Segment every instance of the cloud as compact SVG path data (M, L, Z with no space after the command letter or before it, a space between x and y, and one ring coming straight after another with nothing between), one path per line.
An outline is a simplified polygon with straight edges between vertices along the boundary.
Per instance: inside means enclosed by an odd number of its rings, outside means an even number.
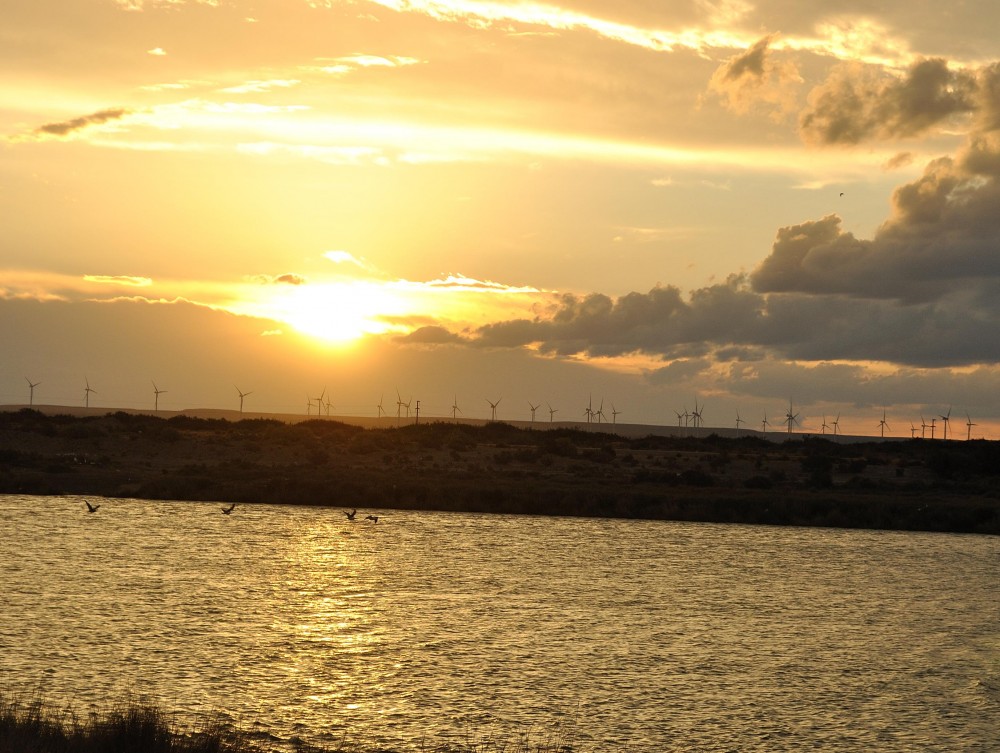
M815 144L856 144L872 139L895 139L919 136L934 127L960 116L970 114L978 108L978 85L976 75L965 71L951 71L944 60L936 58L918 61L911 66L902 77L897 77L854 63L838 66L823 84L812 90L809 95L809 105L800 117L800 133L804 141Z
M167 54L165 50L161 47L158 47L147 50L147 54L154 56L166 56Z
M119 285L130 287L150 287L153 283L152 279L147 277L130 276L118 275L120 276L98 275L84 275L84 280L88 282L93 282L103 284Z
M859 239L842 229L840 218L835 215L780 229L769 256L752 273L753 288L761 292L791 292L912 301L931 301L959 290L974 290L1000 281L1000 217L995 208L1000 205L1000 132L972 135L965 149L955 158L946 157L931 161L917 180L896 188L892 198L892 213L870 240Z
M796 67L791 61L778 62L774 60L769 46L777 36L772 34L762 38L748 49L730 58L716 70L709 82L709 90L720 96L728 108L738 113L746 113L756 108L769 109L776 120L792 112L796 108L795 87L802 80Z
M462 337L449 331L443 327L436 325L429 325L421 327L406 335L394 337L394 341L405 344L428 344L435 345L448 344L462 342Z
M296 86L302 82L297 79L272 79L270 80L254 80L248 81L242 84L221 89L220 91L226 93L263 93L278 88L290 88Z
M305 277L294 273L287 273L279 275L256 275L250 278L254 282L265 285L276 284L283 284L296 286L305 284L309 281Z
M66 137L71 135L75 132L86 128L103 124L111 121L118 120L130 114L131 110L124 108L110 108L66 121L45 124L34 130L33 135L40 137Z

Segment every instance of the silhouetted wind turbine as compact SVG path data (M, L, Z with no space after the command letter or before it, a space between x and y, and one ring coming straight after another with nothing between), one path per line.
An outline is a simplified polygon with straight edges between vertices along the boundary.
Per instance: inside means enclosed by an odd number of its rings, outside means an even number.
M911 439L915 439L916 436L917 428L913 423L911 420Z
M926 438L926 430L928 426L923 416L921 414L921 437L922 439Z
M592 395L588 397L588 405L584 411L588 426L592 421L594 413L592 407Z
M678 425L679 429L682 425L682 422L686 422L686 411L683 413L676 411L675 412L678 419Z
M971 428L977 424L971 421L971 418L967 412L967 441L971 440Z
M763 415L762 426L762 433L766 436L766 431L769 424L766 413L766 410Z
M943 434L943 439L947 441L948 435L948 428L950 421L951 406L949 408L947 414L940 416L942 420L944 425Z
M613 426L616 426L616 420L617 416L622 412L618 411L613 403L612 404L612 405Z
M605 418L605 414L603 412L603 399L602 399L598 410L595 414L600 425Z
M798 413L793 413L793 406L792 401L790 401L789 408L788 412L786 413L785 420L787 424L787 433L791 435L793 426L797 421L798 417Z
M824 413L823 420L821 427L821 432L824 436L827 428L829 428L827 423L826 422L826 418Z
M528 402L531 414L531 424L534 424L536 412L540 405L534 405Z
M553 409L550 404L547 404L548 410L550 414L550 423L553 422L554 418L554 414L559 410L557 409Z
M329 397L329 395L327 395L325 400L324 405L326 409L326 416L329 417L331 409L335 407Z
M85 378L85 384L86 382L85 391L85 407L89 408L89 396L92 392L96 394L96 390L92 389L89 385L89 379Z
M238 393L240 402L240 406L239 411L241 415L243 413L244 405L244 401L245 397L250 395L253 391L242 392L238 386L234 385L234 386Z
M835 437L839 433L839 420L840 414L838 413L836 419L832 423L833 431Z
M453 400L452 411L453 420L457 421L457 413L462 412L457 403L457 395L455 395Z
M159 395L165 393L167 390L162 390L158 388L155 382L152 382L154 390L154 411L158 411L158 401Z
M25 378L29 385L29 407L33 406L33 400L34 388L40 384L40 382L36 382L32 383L26 376Z
M931 430L931 439L933 440L935 437L935 430L936 418L932 418L930 426Z
M324 388L319 397L313 397L312 399L316 402L317 406L317 416L322 416L323 399L326 394L326 388Z
M377 418L381 418L386 414L383 407L384 393L380 396L380 400L377 406Z
M485 400L491 405L491 420L496 422L496 411L497 407L502 400L502 396L495 402L491 401L488 399Z
M884 433L886 429L892 429L888 425L886 421L886 413L884 409L882 418L879 422L880 430L880 436L884 439Z
M736 428L737 436L740 436L741 430L741 426L744 422L740 415L739 410L737 410L736 415Z
M401 414L402 408L405 404L401 399L400 393L397 388L397 416L396 414L397 422L398 426L401 418Z
M699 428L703 426L703 421L702 416L705 405L703 404L699 409L697 399L696 397L694 410L692 412L692 416L693 424L695 428Z

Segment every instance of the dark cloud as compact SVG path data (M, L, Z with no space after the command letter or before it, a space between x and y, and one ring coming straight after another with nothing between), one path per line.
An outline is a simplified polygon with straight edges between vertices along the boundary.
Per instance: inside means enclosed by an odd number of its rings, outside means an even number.
M709 90L721 97L728 107L737 112L747 112L756 106L770 109L779 117L794 109L793 91L790 85L801 81L797 68L789 61L776 61L769 47L777 35L772 34L761 39L745 51L734 56L718 67L709 81Z
M809 106L800 117L800 131L805 142L821 144L856 144L869 139L892 139L916 136L956 116L970 114L983 108L981 83L974 74L963 71L951 71L943 59L926 59L913 64L902 78L881 74L859 64L849 64L837 68L825 82L809 94Z
M123 108L110 108L87 115L62 122L45 124L36 129L35 134L62 137L67 136L81 129L119 119L130 114L130 110Z
M929 302L958 290L974 290L1000 279L1000 134L993 132L972 136L966 148L955 158L946 157L931 161L917 180L899 187L893 194L891 215L870 240L862 240L841 229L840 219L834 215L779 230L770 254L750 276L755 290L763 293L790 292Z
M406 335L397 337L395 341L406 344L428 344L432 345L447 344L462 342L462 337L449 331L445 328L438 325L429 325L421 327Z

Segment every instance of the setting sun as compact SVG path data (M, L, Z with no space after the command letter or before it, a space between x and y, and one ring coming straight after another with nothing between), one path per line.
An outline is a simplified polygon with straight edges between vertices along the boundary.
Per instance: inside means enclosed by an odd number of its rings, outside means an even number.
M348 283L328 283L297 287L282 291L256 307L260 313L290 325L299 332L332 343L346 343L365 335L386 333L394 328L384 317L403 313L403 302L384 287L372 283L352 282Z

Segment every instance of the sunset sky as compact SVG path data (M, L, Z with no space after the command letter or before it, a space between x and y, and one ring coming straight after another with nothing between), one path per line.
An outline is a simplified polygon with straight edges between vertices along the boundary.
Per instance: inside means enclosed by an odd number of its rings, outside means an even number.
M618 422L677 425L677 413L703 404L707 426L779 424L791 400L803 431L818 433L839 414L841 432L878 435L883 410L894 437L951 410L951 435L1000 439L1000 24L997 2L721 0L508 2L475 0L11 0L0 27L0 404L34 404L84 405L118 408L153 408L155 381L161 409L238 408L241 389L249 411L305 413L307 400L325 393L334 413L372 416L380 402L394 415L397 397L421 401L421 415L488 418L498 397L497 419L528 420L534 403L540 420L582 420L589 400L620 411Z

